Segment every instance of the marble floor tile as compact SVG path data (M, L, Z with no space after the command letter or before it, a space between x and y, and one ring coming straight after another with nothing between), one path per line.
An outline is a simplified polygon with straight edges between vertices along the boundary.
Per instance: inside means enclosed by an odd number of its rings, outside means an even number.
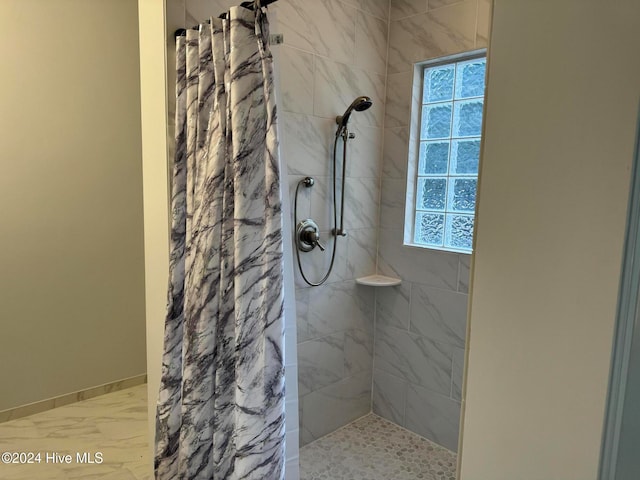
M448 450L373 414L369 414L346 426L301 448L300 453L300 480L318 480L322 479L341 480L418 480L455 480L456 472L456 455Z
M40 462L26 465L9 465L0 463L0 478L10 480L70 480L74 479L93 480L151 480L152 474L147 424L147 385L143 384L19 419L0 424L0 452L32 452L41 454ZM102 453L103 463L77 463L76 453L86 453L93 457L98 452ZM68 464L48 462L46 454L72 455L73 461Z

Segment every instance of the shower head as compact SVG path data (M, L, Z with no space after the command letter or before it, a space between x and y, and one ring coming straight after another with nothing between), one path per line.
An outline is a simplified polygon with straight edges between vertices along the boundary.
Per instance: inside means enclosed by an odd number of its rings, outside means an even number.
M347 109L343 115L336 117L336 123L339 125L338 132L341 132L346 126L350 116L353 111L361 112L366 110L370 108L373 103L370 97L366 96L360 96L355 99Z

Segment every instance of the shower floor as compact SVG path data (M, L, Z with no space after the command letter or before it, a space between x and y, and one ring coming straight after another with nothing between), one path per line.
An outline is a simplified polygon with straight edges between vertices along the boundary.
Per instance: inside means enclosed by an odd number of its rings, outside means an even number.
M300 480L455 480L457 458L456 454L420 436L402 428L374 414L369 414L340 429L301 448L300 453Z

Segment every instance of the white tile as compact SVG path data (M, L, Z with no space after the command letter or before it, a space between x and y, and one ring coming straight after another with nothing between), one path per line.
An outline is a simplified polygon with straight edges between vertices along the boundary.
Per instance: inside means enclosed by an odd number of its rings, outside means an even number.
M355 43L355 32L356 10L339 0L305 2L310 21L306 28L311 28L315 52L339 62L352 63L354 59Z
M313 114L313 87L314 65L314 55L282 44L280 51L279 57L282 104L284 111L306 114Z
M311 201L310 218L314 220L321 230L326 231L331 231L334 227L334 197L333 186L334 178L327 176L316 176L314 185L310 188L311 196ZM341 191L341 178L336 178L336 196L339 206Z
M357 15L355 45L356 50L355 59L355 65L364 70L386 75L388 26L387 21L359 11Z
M345 375L353 375L360 372L372 370L373 354L373 329L366 331L358 329L350 329L345 332L344 348L345 370Z
M343 332L298 344L298 387L301 395L306 395L311 392L341 380L345 375L344 338Z
M314 92L314 114L321 117L335 119L337 115L342 115L355 98L362 95L370 96L374 104L367 111L354 113L351 118L350 125L381 126L383 121L385 76L383 75L363 71L344 64L322 58L317 58L315 71Z
M394 376L377 369L374 371L373 388L373 412L383 417L400 425L404 425L405 408L408 383L403 379Z
M342 0L346 3L363 11L382 19L388 19L389 13L389 8L390 0Z
M285 384L286 386L285 401L297 401L298 397L298 371L297 366L290 366L285 368Z
M130 418L120 419L115 419L111 418L107 420L98 419L95 423L98 431L101 433L104 438L112 440L122 440L133 439L140 436L147 426L147 419L141 418L135 420Z
M307 10L308 2L305 0L288 0L278 2L273 8L277 9L277 13L279 32L283 34L284 40L284 44L310 52L316 52L314 45L314 36L318 34L318 26L310 22L310 17Z
M390 0L358 0L361 9L366 11L371 14L383 19L389 19Z
M408 389L405 424L406 428L419 434L430 440L455 452L457 451L460 422L460 404L450 398L414 385L409 385Z
M410 124L412 103L413 81L413 70L394 74L389 74L387 78L387 86L385 112L385 127L392 127L407 126Z
M382 274L401 278L405 281L409 281L451 290L455 290L457 285L458 269L458 255L454 253L441 251L418 247L403 246L403 232L396 229L379 228L378 269Z
M431 390L449 396L451 389L452 350L450 346L391 327L377 325L375 343L375 368L386 372L406 380L411 383L420 385Z
M469 289L470 269L471 255L465 254L459 254L459 266L458 287L458 291L462 293L468 293Z
M351 229L356 229L376 227L378 223L379 189L379 180L376 178L347 178L346 183L344 221L344 225L347 232Z
M380 227L387 228L397 229L401 231L404 229L405 209L406 199L406 180L402 179L392 179L384 177L382 181L380 208Z
M452 390L451 397L457 401L461 401L462 391L463 378L464 364L465 354L465 350L461 348L453 348L452 386Z
M29 417L0 424L0 447L1 451L36 452L103 452L105 464L35 465L0 466L0 476L5 480L58 480L103 478L128 480L137 478L130 472L142 464L150 466L148 439L146 383L128 389L110 393L36 414Z
M410 298L411 284L404 281L401 285L390 287L376 289L376 325L390 326L408 331L409 327L410 311Z
M425 286L413 283L411 294L411 316L410 331L419 335L453 346L464 348L465 343L468 295L448 290Z
M331 161L333 150L333 140L335 133L335 123L329 119L287 112L283 112L281 116L282 120L281 137L282 146L281 150L286 159L288 174L304 176L323 176L330 175L332 171Z
M349 63L353 62L355 46L355 16L356 9L338 0L315 1L297 0L288 0L277 5L277 12L280 29L284 36L284 44L331 58L337 61Z
M300 480L300 475L299 460L298 458L294 458L287 461L285 467L285 480Z
M309 333L308 320L309 288L299 288L295 290L296 306L296 322L297 342L300 343L312 339Z
M394 128L385 128L384 135L384 142L383 165L382 173L384 177L389 178L401 179L406 181L407 175L407 171L409 144L409 127L396 127Z
M427 9L427 0L391 0L391 21L421 13L426 13Z
M433 10L437 8L443 7L455 4L465 0L428 0L428 10Z
M127 469L133 474L136 480L154 480L153 467L152 460L147 460L133 463L127 465Z
M301 447L306 445L311 442L312 442L318 438L312 434L308 429L303 426L302 425L299 431L299 439L300 445ZM305 400L301 397L301 401Z
M371 392L371 371L365 371L312 393L303 397L303 426L316 438L325 435L370 412Z
M284 358L285 366L289 366L297 364L297 335L295 327L285 328L284 336L285 334L285 341Z
M299 429L296 429L285 432L285 458L288 459L298 455L299 449Z
M478 0L477 22L476 43L476 48L483 48L488 46L490 33L491 11L491 0Z
M373 327L373 295L371 288L358 285L353 281L333 283L310 289L309 294L309 305L308 320L310 335L317 337L353 328L368 331Z
M347 274L347 278L354 279L375 273L376 267L377 245L377 229L372 228L360 229L350 230L347 237L348 247L348 252L346 260Z
M347 148L347 177L366 178L379 178L381 169L383 140L382 127L372 127L361 125L350 125L350 132L355 134L355 138L348 141ZM342 140L339 140L338 147L338 168L341 169L343 148Z
M436 9L427 13L412 16L391 23L389 38L388 74L409 71L414 63L462 52L473 49L475 45L476 29L476 0L469 0L457 4Z
M299 418L298 399L292 401L288 401L285 403L286 421L286 431L291 431L299 429Z
M0 470L1 471L3 480L68 480L68 477L62 469L56 466L44 466L23 464L24 465L17 464L13 465L3 465Z

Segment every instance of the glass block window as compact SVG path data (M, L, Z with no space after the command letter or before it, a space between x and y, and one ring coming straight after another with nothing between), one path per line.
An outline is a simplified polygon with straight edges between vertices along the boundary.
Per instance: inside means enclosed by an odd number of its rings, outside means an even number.
M417 245L471 253L474 224L474 218L481 136L486 59L482 57L443 64L425 66L423 73L423 86L421 106L419 142L415 196L413 243Z

